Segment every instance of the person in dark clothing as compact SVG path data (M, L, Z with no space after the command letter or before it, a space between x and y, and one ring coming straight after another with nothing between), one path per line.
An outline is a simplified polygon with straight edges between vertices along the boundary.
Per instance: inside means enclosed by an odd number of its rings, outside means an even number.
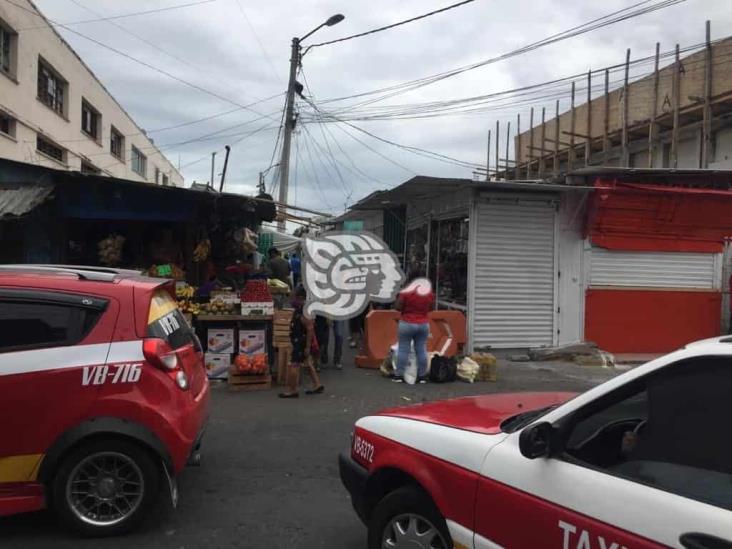
M342 321L337 321L328 319L322 316L316 316L315 321L315 332L320 350L320 364L322 368L327 367L328 363L328 352L331 327L333 332L333 364L336 369L342 370L342 348L343 344L342 329Z
M311 377L313 388L306 391L306 394L319 394L323 392L324 388L316 371L312 361L318 357L313 357L315 335L314 332L313 321L304 316L303 310L306 296L306 290L301 285L296 289L292 302L294 310L290 327L290 338L292 346L292 353L291 362L288 366L287 379L287 390L279 394L279 398L297 398L299 394L300 374L301 367L305 369Z
M291 288L290 275L290 265L288 261L281 256L281 252L276 248L271 248L268 252L269 258L268 267L271 274L271 278L277 279L285 283Z

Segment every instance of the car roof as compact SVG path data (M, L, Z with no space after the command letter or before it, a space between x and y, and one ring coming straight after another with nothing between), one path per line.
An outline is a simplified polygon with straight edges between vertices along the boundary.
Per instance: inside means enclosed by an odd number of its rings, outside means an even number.
M28 275L33 276L60 277L68 278L71 277L81 280L86 280L112 282L117 282L123 278L136 277L142 276L140 271L93 266L71 265L41 264L4 264L0 266L0 275L5 274L9 274L15 276L21 276Z
M93 288L104 293L120 286L152 288L172 282L168 279L152 278L142 275L140 271L102 267L70 265L28 264L2 264L0 268L0 283L6 284L17 287L27 286L80 291Z

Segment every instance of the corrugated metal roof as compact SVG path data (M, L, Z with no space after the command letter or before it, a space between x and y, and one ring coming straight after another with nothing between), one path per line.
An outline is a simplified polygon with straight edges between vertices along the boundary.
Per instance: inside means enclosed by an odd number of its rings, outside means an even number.
M41 204L50 197L54 189L54 185L27 185L27 186L8 188L0 188L0 219L25 215Z

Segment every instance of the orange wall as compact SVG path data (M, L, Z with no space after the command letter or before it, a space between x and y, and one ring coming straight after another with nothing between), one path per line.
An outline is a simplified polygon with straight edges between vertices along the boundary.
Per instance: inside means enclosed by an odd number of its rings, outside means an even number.
M720 292L710 292L670 291L589 289L586 295L585 326L585 339L597 343L601 349L616 353L660 353L675 350L692 341L720 335L722 297Z

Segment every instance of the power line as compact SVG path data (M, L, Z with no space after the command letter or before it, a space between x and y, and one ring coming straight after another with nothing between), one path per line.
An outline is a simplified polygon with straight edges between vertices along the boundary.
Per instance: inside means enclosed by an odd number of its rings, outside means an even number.
M663 0L653 5L634 9L657 0L644 0L622 9L544 38L501 55L475 63L425 77L387 87L342 97L326 100L320 103L326 103L342 101L384 93L386 94L363 103L368 104L384 100L399 94L405 93L472 70L507 59L571 38L623 21L675 5L688 0Z
M332 206L327 199L326 195L323 191L322 186L318 177L317 176L317 171L310 148L307 141L304 141L303 144L309 159L312 170L313 180L316 184L316 188L326 206L332 210Z
M310 46L308 49L341 42L373 34L390 29L419 20L468 4L475 0L465 0L455 4L436 10L405 20L392 24L357 34L329 41L315 44Z
M189 67L201 71L206 70L195 65L189 61L178 56L164 49L160 46L121 25L114 20L114 18L106 18L96 11L84 5L79 0L70 0L77 6L101 18L95 21L105 21L126 33L156 50Z
M99 18L62 23L55 23L59 25L76 25L96 22L107 21L145 15L179 9L196 6L218 1L216 0L202 0L200 1L178 5L171 6L149 10L122 14L114 16L103 16L96 14ZM15 29L18 31L41 29L48 28L44 25L38 26ZM80 6L89 11L95 13L90 9Z
M6 2L26 11L46 21L51 25L63 28L69 32L96 44L108 50L168 77L180 83L223 101L255 113L259 115L262 114L218 93L176 76L166 71L130 55L115 48L50 19L49 19L33 10L19 4L11 0L5 0Z
M263 54L277 80L284 83L282 77L275 67L269 54L245 11L243 5L241 4L241 0L235 0L238 7L243 18L249 27Z

